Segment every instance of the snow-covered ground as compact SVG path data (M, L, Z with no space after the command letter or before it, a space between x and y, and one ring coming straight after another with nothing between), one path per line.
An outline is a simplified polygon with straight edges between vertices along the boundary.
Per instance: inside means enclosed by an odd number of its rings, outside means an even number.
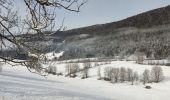
M57 58L57 59L61 56L63 55L64 51L62 51L58 53L52 52L47 53L44 55L48 58L47 59L51 60L55 58Z
M170 100L169 96L170 92L170 67L164 66L162 66L165 78L163 82L159 83L154 83L148 84L153 88L151 89L145 89L143 84L139 82L135 83L135 85L131 85L131 84L127 82L123 83L114 83L114 84L107 81L99 80L97 80L97 67L90 69L90 78L86 79L81 79L80 77L74 78L70 78L62 76L48 75L50 76L44 77L40 76L29 72L25 67L21 66L11 67L8 65L4 65L3 70L0 74L0 100ZM141 65L137 64L132 61L128 62L124 61L113 61L112 64L102 65L98 67L101 67L101 71L103 71L103 68L108 67L106 66L113 67L117 67L117 68L121 67L132 68L135 72L136 70L140 74L146 69L150 69L153 67L150 65ZM58 72L60 72L64 73L65 71L65 64L54 64L57 68Z

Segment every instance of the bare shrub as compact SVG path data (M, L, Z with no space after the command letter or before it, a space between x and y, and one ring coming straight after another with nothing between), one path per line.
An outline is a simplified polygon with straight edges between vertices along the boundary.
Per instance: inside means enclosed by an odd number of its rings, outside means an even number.
M127 70L127 81L131 81L133 76L133 69L129 68Z
M139 80L139 76L137 72L133 72L133 70L132 70L130 71L129 72L129 79L130 77L129 82L130 80L132 85L133 85L135 80L137 82Z
M112 76L111 80L115 79L114 80L114 82L118 82L119 76L119 68L112 68L111 73L111 78Z
M151 89L153 87L149 86L145 86L146 89Z
M145 84L149 82L150 82L150 71L151 70L145 69L143 73L143 81L142 79L143 83L144 84Z
M105 67L104 70L104 79L108 81L111 81L112 75L112 69L114 68L110 67Z
M120 69L120 81L123 82L126 80L126 72L127 74L126 68L122 67Z
M51 65L47 68L47 72L55 75L57 74L57 68L55 66Z
M0 72L2 72L2 63L0 63Z
M71 74L71 66L73 65L69 64L66 64L65 69L65 71L68 73L66 74L70 76Z
M135 81L137 82L139 80L139 76L138 72L134 72L133 75L133 81ZM132 86L133 84L133 83L132 81Z
M83 64L82 76L83 80L84 78L88 78L89 76L89 68L91 67L91 63L89 62L87 62Z
M98 67L97 74L99 80L101 80L101 69L102 68Z
M152 81L158 83L163 80L163 71L161 67L155 66L156 67L152 67L151 73Z
M82 65L86 66L87 68L91 68L92 66L91 62L89 60Z
M114 79L114 82L118 82L119 76L119 68L106 67L104 70L104 80L113 82Z
M72 66L71 73L75 75L79 70L79 65L76 63L72 64Z
M45 68L42 67L42 63L37 59L36 58L32 58L32 60L28 61L26 64L27 68L30 72L39 74L43 75L47 74L45 72Z
M134 75L135 81L139 81L139 76L138 72L135 72Z
M76 74L79 70L79 65L76 63L70 63L72 64L67 64L65 68L66 68L67 75L71 77L76 77Z

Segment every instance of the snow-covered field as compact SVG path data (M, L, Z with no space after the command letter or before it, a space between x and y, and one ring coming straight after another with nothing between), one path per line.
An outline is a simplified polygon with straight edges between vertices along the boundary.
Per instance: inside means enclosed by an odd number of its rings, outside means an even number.
M161 83L152 83L148 84L153 88L151 89L145 89L143 84L140 82L135 83L135 85L130 85L132 84L127 82L123 83L114 83L114 84L107 81L101 80L97 80L97 69L99 68L95 67L90 69L90 78L86 79L82 79L79 77L75 78L71 78L63 76L60 76L50 75L46 77L43 77L29 72L25 67L21 66L11 67L8 65L3 65L3 70L0 74L0 100L170 100L170 67L164 66L162 66L165 78ZM98 67L101 67L101 71L103 71L103 68L108 67L106 66L113 67L118 67L116 68L122 67L131 68L135 71L139 71L140 76L145 69L150 69L153 67L150 65L141 65L137 64L132 61L128 62L124 61L113 61L112 64L102 65ZM60 72L64 73L65 71L65 64L54 64L57 68L58 72Z

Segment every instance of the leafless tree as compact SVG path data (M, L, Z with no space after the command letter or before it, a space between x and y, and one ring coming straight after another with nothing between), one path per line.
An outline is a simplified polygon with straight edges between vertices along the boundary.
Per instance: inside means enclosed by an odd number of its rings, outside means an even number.
M55 66L53 66L53 70L54 74L57 74L57 67Z
M129 68L127 68L127 81L132 81L133 73L133 69Z
M144 84L145 84L149 82L150 82L150 71L147 69L145 69L143 73L143 81L142 79L143 83Z
M86 60L84 64L84 66L88 67L89 68L93 67L92 66L91 62L89 61L91 60Z
M36 63L40 63L41 61L40 60L43 60L44 57L37 52L37 46L32 47L28 44L23 41L23 39L19 38L16 37L16 34L27 34L31 33L45 35L44 31L52 31L55 25L54 21L56 18L56 9L64 9L69 11L78 12L80 11L80 7L84 5L87 1L85 0L23 0L23 5L27 8L25 12L26 12L27 16L21 20L17 10L13 9L17 7L15 7L14 3L20 2L22 1L14 0L0 0L0 41L1 51L3 55L4 51L8 49L9 50L14 49L17 55L18 53L18 56L21 52L21 50L24 50L27 54L32 53L30 54L35 54L34 59L35 57L39 60L34 61L35 60L31 60L32 56L29 56L29 60L25 61L14 60L14 58L5 56L0 54L0 59L1 59L5 62L11 62L24 65L30 70L28 71L32 71L32 69L37 69L32 72L37 73L42 72L39 70L44 70L43 68L39 68ZM60 26L62 27L57 30L61 30L63 25Z
M111 77L113 78L110 78L115 80L113 81L117 83L119 78L119 68L112 68L111 75L112 73Z
M105 80L107 80L111 81L112 77L112 69L114 68L110 67L105 67L104 70L104 76Z
M79 65L76 63L70 63L72 64L67 64L65 68L68 76L73 77L75 77L77 72L79 71Z
M88 62L87 62L83 64L83 67L82 72L83 78L88 78L89 76L89 69L91 66L92 65Z
M76 63L75 63L72 65L71 72L73 75L74 76L76 76L76 74L80 69L78 64Z
M98 77L99 81L101 78L101 68L99 66L97 72Z
M123 82L126 80L126 75L127 73L126 68L122 67L120 69L120 81Z
M47 72L55 75L57 74L57 67L51 64L50 64L48 68L47 66Z
M134 83L134 81L138 81L139 77L137 72L133 72L133 70L129 70L129 79L130 77L129 81L131 81L132 86Z
M46 68L43 68L42 66L42 62L36 58L30 58L32 59L28 60L28 62L23 65L26 65L27 68L30 72L38 74L44 76L45 76L49 73L46 73Z
M2 63L0 61L0 72L2 72Z
M70 76L71 74L71 66L73 65L69 64L66 64L65 69L65 71L68 73L66 74Z
M139 79L139 75L137 71L133 73L135 74L133 76L135 81L137 82Z
M151 73L152 81L157 83L163 80L164 76L163 75L163 71L161 67L155 66L156 67L152 67Z

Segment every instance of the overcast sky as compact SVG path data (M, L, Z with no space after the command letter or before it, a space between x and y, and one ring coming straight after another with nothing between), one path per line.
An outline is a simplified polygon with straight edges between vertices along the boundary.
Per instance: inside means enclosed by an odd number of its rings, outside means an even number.
M62 20L65 16L65 20L64 25L68 27L66 28L69 29L81 27L88 26L96 24L100 24L117 21L143 12L151 10L157 8L166 6L170 4L170 0L88 0L88 4L87 2L81 9L81 12L77 13L73 12L69 12L64 10L58 10L60 11L56 12L57 16L56 21L56 25L61 25L62 21ZM20 9L22 4L18 3Z

